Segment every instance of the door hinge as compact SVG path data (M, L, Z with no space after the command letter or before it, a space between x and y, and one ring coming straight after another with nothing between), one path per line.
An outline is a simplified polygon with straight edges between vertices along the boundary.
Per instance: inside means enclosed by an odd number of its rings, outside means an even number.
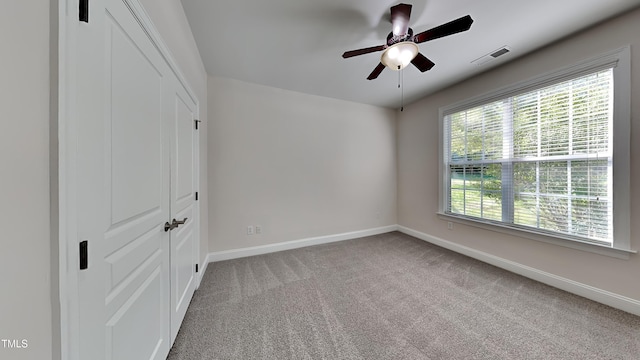
M195 129L198 130L199 128L199 123L202 121L198 120L194 120L195 124Z
M88 240L87 242L86 240L79 243L79 264L80 270L84 270L88 268Z
M89 0L79 0L79 21L85 22L88 23L89 19Z
M195 272L198 273L199 269L199 268L198 264L195 264Z
M199 193L197 192L195 192L195 200L198 201L199 199Z

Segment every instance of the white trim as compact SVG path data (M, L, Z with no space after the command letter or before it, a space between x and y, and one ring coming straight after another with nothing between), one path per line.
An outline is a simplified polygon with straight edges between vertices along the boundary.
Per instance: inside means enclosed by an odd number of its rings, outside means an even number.
M76 270L77 248L77 218L75 205L76 201L76 118L75 105L77 88L73 86L76 80L76 60L78 23L77 12L72 11L78 8L77 0L59 0L58 5L58 72L58 168L58 199L59 225L58 234L59 260L58 264L59 268L60 343L60 358L67 360L79 359L79 319L77 310L79 306L78 301L78 275Z
M628 195L630 187L630 142L631 66L630 46L628 45L571 65L491 91L439 108L439 119L438 123L439 139L438 215L456 218L454 214L447 213L448 199L450 192L447 158L450 144L445 143L450 140L445 136L445 116L461 111L537 89L612 66L614 79L613 132L613 140L612 156L614 164L613 171L613 243L609 249L596 245L590 248L588 242L561 234L551 237L543 230L524 230L507 222L498 223L479 218L472 219L460 216L467 224L489 229L494 226L498 232L507 227L515 231L512 235L559 244L563 241L577 243L568 247L604 254L621 258L629 258L624 252L637 253L631 249L630 232L630 199ZM509 162L520 161L510 158Z
M484 252L399 225L392 225L383 227L326 236L316 237L274 244L209 253L206 257L203 269L200 273L200 281L206 270L208 263L252 256L315 245L347 240L395 231L399 231L403 233L433 244L473 258L554 287L612 307L640 316L640 301L559 276Z
M315 237L272 244L245 248L222 251L216 252L212 252L207 255L207 262L214 262L252 256L305 247L315 245L323 244L340 241L381 234L399 230L396 224L387 226L357 231L324 236Z
M436 214L440 219L463 224L491 231L503 233L513 236L530 239L578 250L594 253L601 255L627 260L630 254L636 254L638 251L618 248L585 241L558 233L553 233L545 234L535 229L529 230L523 227L517 228L497 222L491 223L480 221L460 215L448 213L439 213Z
M614 71L614 91L618 91L614 95L613 145L613 218L614 246L621 248L630 248L631 244L630 216L631 202L630 192L631 188L631 144L631 64L630 45L619 50L618 59L618 69Z
M398 231L436 245L473 258L509 271L557 288L586 298L636 315L640 315L640 301L578 282L546 272L499 257L462 245L446 240L403 226L398 225Z
M201 205L202 201L201 180L200 182L201 172L200 141L201 137L202 121L196 130L195 126L195 122L193 123L194 139L194 143L193 143L195 154L195 160L194 183L195 191L198 195L198 199L194 201L195 217L194 231L196 238L197 245L195 249L195 262L199 267L204 267L200 262L200 252L202 238L201 231ZM200 110L199 103L195 102L196 107L193 121L200 119ZM196 274L196 290L199 288L201 280L200 272L201 274L203 269L197 269L199 270Z

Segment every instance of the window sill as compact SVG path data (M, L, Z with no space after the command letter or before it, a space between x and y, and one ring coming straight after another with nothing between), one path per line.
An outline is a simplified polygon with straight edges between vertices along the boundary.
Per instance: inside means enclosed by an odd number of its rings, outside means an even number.
M437 214L440 219L492 231L543 242L574 249L598 254L621 259L628 260L630 254L636 254L637 251L628 249L616 248L604 245L580 241L572 238L564 237L560 235L556 236L552 236L522 229L513 228L496 224L492 224L474 220L466 217L438 212Z

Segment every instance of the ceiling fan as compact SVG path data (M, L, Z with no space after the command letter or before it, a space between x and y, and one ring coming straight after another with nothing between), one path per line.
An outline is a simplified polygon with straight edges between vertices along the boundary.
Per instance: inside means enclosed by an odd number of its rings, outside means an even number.
M377 78L385 67L395 70L401 70L410 63L423 72L430 70L436 64L420 53L417 44L469 30L473 21L472 16L467 15L452 21L425 31L415 35L409 25L409 21L411 13L412 5L401 3L390 8L391 12L391 16L392 30L387 37L386 44L355 50L345 52L341 57L346 58L384 50L380 62L367 79L372 80Z

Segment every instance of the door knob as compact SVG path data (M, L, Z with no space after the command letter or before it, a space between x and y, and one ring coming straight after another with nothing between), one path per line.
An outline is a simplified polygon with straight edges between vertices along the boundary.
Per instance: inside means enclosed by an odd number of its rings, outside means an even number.
M174 227L174 228L179 226L180 225L185 224L188 218L185 217L183 220L177 220L174 218L171 225L175 226Z
M174 228L178 227L178 225L174 223L165 222L164 227L164 231L167 232L174 229ZM174 220L175 222L175 219Z
M183 220L176 220L175 217L172 221L172 223L166 222L165 221L164 227L164 231L167 232L176 228L185 223L185 222L189 219L185 217Z

